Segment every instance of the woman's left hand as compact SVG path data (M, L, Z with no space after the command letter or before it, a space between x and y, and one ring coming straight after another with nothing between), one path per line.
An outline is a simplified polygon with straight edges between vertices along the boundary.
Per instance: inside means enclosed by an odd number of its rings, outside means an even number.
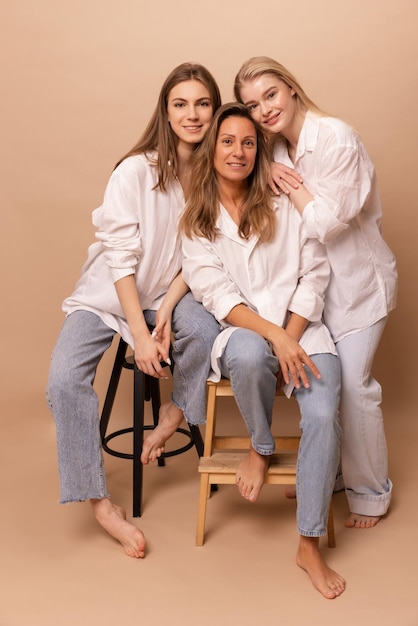
M171 327L172 311L167 309L167 310L162 307L161 306L156 315L156 325L153 331L152 336L158 339L159 342L164 346L165 354L163 355L166 362L169 354L171 339Z

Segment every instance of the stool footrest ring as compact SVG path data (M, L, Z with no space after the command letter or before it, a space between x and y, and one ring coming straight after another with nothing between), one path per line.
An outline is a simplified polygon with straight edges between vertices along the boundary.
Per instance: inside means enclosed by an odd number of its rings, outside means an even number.
M103 439L102 444L103 449L108 453L116 457L133 460L133 453L127 453L115 450L108 446L108 442L116 437L131 433L133 433L133 427L123 428L108 435ZM178 428L175 432L182 434L189 439L188 443L183 446L170 451L164 452L160 457L166 458L175 456L187 451L192 448L194 444L192 436L190 432L182 428ZM156 427L153 425L145 425L143 430L152 430Z

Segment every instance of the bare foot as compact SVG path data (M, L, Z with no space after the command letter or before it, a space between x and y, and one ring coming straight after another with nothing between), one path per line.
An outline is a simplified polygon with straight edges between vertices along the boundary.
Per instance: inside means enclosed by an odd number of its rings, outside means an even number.
M368 516L360 514L354 513L350 513L350 515L346 521L344 525L348 528L371 528L375 526L380 521L381 517L379 516Z
M159 418L159 422L156 428L152 430L150 435L144 441L141 456L141 462L146 465L151 461L155 461L164 451L165 442L172 436L179 426L183 418L183 412L170 401L164 404L160 407Z
M127 555L136 558L143 558L145 554L145 538L141 530L132 524L126 521L126 514L123 508L110 502L107 497L102 499L93 499L90 501L96 518L100 525L114 538L121 543Z
M248 454L238 467L236 475L236 482L241 495L252 502L256 501L263 486L266 472L270 462L270 456L261 455L251 448Z
M296 559L297 565L306 571L310 578L315 588L327 599L334 599L344 592L346 584L344 579L338 574L327 566L319 551L319 538L300 536L300 541Z
M295 499L296 497L296 487L291 486L285 488L285 494L287 498L291 499Z

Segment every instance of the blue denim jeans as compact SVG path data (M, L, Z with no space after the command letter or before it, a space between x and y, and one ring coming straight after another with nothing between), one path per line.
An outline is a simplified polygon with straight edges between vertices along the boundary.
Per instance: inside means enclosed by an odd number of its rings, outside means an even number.
M321 380L315 379L307 368L310 387L293 391L300 408L301 416L300 424L301 438L297 464L297 525L299 533L304 536L319 537L326 533L329 506L339 462L341 434L338 411L341 376L339 358L329 353L310 355L321 373ZM247 329L238 329L231 335L220 362L223 377L230 379L236 402L246 424L254 450L263 455L271 455L274 450L274 439L271 432L272 411L275 397L278 363L267 342L257 334Z
M191 424L204 424L206 419L206 382L209 375L211 351L214 342L221 329L219 324L214 317L203 306L194 299L193 295L189 291L179 302L173 311L172 326L174 334L173 351L174 364L172 402L183 411L186 421Z
M65 320L52 355L47 391L47 400L56 423L61 503L108 497L99 429L98 400L93 384L97 367L104 353L110 346L115 333L94 313L82 310L73 312ZM173 357L175 361L173 374L174 400L192 423L203 423L206 412L206 380L209 372L211 347L219 329L218 323L189 293L180 302L173 313L173 330L175 334ZM144 311L145 320L152 326L155 321L156 311Z
M373 360L386 322L385 318L370 327L346 337L336 344L342 367L341 420L344 435L341 450L342 471L350 511L359 514L378 516L386 513L390 504L392 492L392 484L388 476L388 454L381 406L382 398L381 387L371 374Z

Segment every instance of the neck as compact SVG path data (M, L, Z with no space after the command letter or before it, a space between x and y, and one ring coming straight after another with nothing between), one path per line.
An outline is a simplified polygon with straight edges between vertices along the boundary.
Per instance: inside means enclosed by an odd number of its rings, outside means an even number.
M194 144L179 143L177 146L177 177L182 187L185 193L189 180L189 162L195 148Z
M286 140L288 144L288 148L289 156L293 162L295 157L298 142L301 130L305 119L306 113L302 112L298 109L295 114L291 124L281 133Z
M245 197L245 193L247 189L247 184L245 180L235 184L225 181L218 181L218 187L219 199L222 204L236 223L239 224L241 220L243 201Z

